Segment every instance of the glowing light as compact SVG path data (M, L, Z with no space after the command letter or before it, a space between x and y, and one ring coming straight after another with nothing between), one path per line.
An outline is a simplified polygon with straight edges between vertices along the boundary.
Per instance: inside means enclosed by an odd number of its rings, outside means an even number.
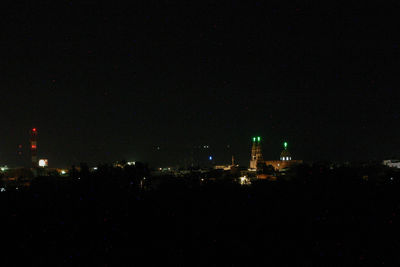
M253 137L253 142L257 141L256 140L256 137Z
M261 137L256 138L258 139L258 143L259 141L260 143Z
M48 160L46 159L40 159L38 163L39 166L42 167L47 167L48 165Z
M7 165L5 165L1 167L0 170L3 172L8 170L9 169Z
M32 150L33 149L36 149L38 147L35 145L31 145Z
M37 131L36 128L33 128L32 131L35 132Z
M210 162L213 158L212 156L209 156L209 157Z
M251 184L250 179L245 176L241 176L243 177L240 177L240 179L239 183L242 185L247 185Z
M288 143L286 142L284 142L284 148L287 149Z
M134 165L137 163L133 161L134 162L127 162L127 165L131 165L129 166Z
M3 187L1 187L0 190L0 192L5 192L7 190Z
M64 175L66 174L66 171L65 170L61 170L61 174Z

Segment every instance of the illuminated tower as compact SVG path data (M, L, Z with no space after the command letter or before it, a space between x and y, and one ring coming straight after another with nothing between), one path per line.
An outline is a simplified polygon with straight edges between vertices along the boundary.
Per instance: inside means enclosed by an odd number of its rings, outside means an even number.
M257 163L262 161L263 159L262 155L261 142L261 137L253 137L252 149L251 153L250 168L251 169L256 169L257 167Z
M250 161L250 169L255 169L256 167L256 137L253 137L252 140L251 158Z
M258 140L257 144L256 153L256 158L257 162L259 162L263 161L262 151L261 144L261 137L257 137L257 142Z
M285 161L287 161L292 160L291 155L287 148L288 147L288 143L286 142L283 143L284 148L280 155L280 160Z
M36 168L38 163L37 154L37 132L36 128L33 128L30 132L30 139L31 157L31 163L33 168Z

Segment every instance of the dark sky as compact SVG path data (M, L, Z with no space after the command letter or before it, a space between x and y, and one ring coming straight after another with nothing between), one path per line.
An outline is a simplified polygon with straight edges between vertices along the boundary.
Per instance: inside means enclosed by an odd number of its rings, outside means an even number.
M400 145L399 108L400 48L398 20L399 1L377 1L373 4L347 1L316 6L310 1L292 1L291 5L278 1L229 1L216 5L216 1L179 4L174 1L130 1L149 3L145 6L95 1L28 1L18 4L11 2L0 9L1 24L0 53L0 112L1 116L0 145L0 164L15 164L17 144L23 144L26 154L30 127L37 127L39 132L39 156L49 158L50 165L66 166L83 161L93 164L121 159L148 161L153 166L183 163L194 146L208 145L217 163L229 163L231 153L243 164L247 164L250 156L250 138L255 135L262 135L265 159L278 159L283 140L288 140L294 158L309 160L336 160L379 159L399 155Z

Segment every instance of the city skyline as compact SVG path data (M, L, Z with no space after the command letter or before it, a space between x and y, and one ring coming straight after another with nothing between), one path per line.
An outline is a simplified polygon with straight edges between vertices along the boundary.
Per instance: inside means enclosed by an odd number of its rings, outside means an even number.
M153 165L179 163L186 152L195 146L208 145L222 155L229 144L231 152L225 158L228 163L232 154L241 163L248 162L250 138L255 135L263 137L264 154L269 158L277 158L282 140L288 140L297 157L306 160L364 160L397 157L400 146L398 73L400 45L396 37L397 14L389 3L363 5L350 1L345 5L311 5L307 3L265 3L259 2L218 4L210 1L182 6L162 2L145 5L102 4L91 2L69 2L23 6L14 3L1 12L4 28L0 67L2 71L0 109L3 118L0 134L0 162L14 163L20 143L26 151L28 130L35 127L40 131L38 154L50 159L50 164L70 165L79 162L109 162L119 159L146 161Z

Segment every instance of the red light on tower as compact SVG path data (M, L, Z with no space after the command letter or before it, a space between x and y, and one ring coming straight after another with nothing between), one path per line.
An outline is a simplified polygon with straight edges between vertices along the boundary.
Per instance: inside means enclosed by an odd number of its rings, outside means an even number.
M31 154L31 160L33 169L34 168L36 168L38 163L37 160L37 130L36 128L32 128L30 135Z

